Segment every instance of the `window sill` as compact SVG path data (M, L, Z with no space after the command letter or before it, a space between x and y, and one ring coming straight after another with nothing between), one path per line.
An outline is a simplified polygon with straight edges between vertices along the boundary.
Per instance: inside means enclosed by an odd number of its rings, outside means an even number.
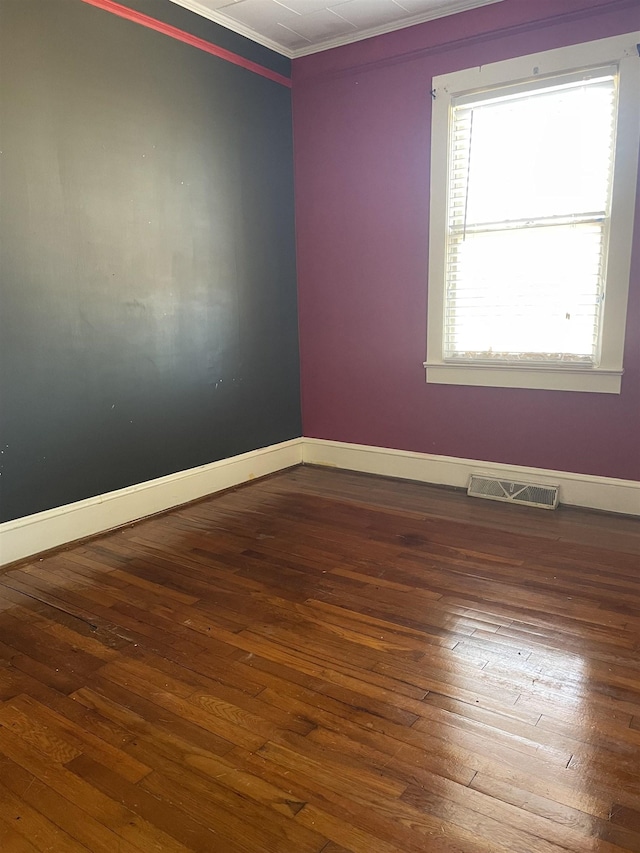
M457 385L587 392L597 393L620 394L621 386L622 370L608 370L597 368L577 368L532 366L454 364L425 362L427 383Z

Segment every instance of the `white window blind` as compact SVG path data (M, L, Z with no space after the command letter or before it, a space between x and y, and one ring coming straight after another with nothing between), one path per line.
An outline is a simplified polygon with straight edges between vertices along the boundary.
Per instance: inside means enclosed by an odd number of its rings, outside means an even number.
M594 366L598 365L610 214L617 103L617 67L613 66L457 97L451 102L448 182L443 351L444 361L490 362Z

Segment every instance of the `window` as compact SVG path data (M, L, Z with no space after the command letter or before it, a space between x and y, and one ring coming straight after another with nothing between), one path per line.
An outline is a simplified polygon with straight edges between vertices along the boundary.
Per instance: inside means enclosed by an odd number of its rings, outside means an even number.
M640 32L435 77L432 136L428 343L426 367L428 382L620 393L622 364L640 133L640 60L636 46Z

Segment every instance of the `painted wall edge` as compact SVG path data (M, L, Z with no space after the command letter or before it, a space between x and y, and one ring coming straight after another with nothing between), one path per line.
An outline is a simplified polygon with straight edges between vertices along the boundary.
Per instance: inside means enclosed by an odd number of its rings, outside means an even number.
M287 77L291 76L291 60L283 55L221 25L169 0L116 0L122 5L134 11L153 18L239 55Z

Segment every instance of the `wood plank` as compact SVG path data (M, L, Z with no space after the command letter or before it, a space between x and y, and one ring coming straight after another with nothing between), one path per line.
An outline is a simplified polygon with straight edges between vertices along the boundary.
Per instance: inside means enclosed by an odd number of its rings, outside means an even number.
M640 522L562 507L553 514L471 500L455 491L340 471L300 467L0 572L0 849L15 853L51 851L206 853L425 853L640 853Z

